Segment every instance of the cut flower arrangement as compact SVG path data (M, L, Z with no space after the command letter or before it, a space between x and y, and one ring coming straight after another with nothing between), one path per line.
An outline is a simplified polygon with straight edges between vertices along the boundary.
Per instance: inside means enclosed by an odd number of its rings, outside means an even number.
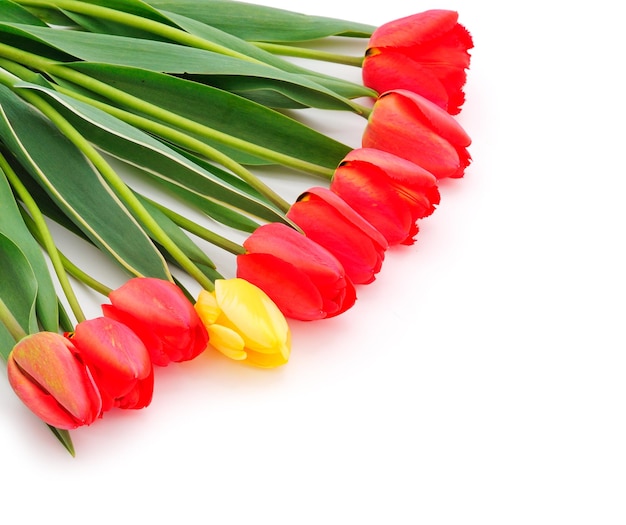
M70 430L99 421L110 410L146 408L152 401L155 368L190 360L211 349L251 367L272 368L287 364L291 350L289 319L314 322L342 314L355 304L359 286L374 282L390 246L414 244L421 219L431 216L440 202L439 180L462 177L470 161L470 139L455 117L462 109L472 38L453 10L428 10L374 27L350 21L314 16L231 0L0 0L0 258L3 270L0 298L0 350L13 391L74 455ZM129 278L121 287L110 288L60 251L48 225L53 220L119 266ZM353 149L306 124L301 115L308 108L354 113L364 120L361 146ZM320 179L290 203L257 173L273 166ZM361 69L362 83L327 75L300 64L330 61ZM87 319L74 292L77 283L102 294L101 316ZM198 239L234 256L236 275L222 275ZM115 164L131 167L138 178L178 201L176 209L148 195ZM348 56L328 50L339 38L363 41L362 56ZM191 291L181 283L182 273L198 285ZM232 240L244 234L242 245ZM199 212L203 221L189 218Z

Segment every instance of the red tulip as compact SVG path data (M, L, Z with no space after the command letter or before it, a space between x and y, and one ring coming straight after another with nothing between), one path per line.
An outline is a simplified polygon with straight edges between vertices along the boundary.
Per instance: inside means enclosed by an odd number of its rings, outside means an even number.
M307 190L290 208L286 216L304 231L307 237L323 246L341 262L349 278L356 284L365 284L373 281L380 270L388 244L383 235L352 208L341 197L325 188L317 187Z
M354 285L348 277L341 263L327 250L306 236L283 223L269 223L258 228L242 243L247 253L237 256L237 277L242 278L255 285L266 293L286 317L301 320L314 320L336 316L354 305L356 298Z
M89 370L77 355L77 350L71 342L61 335L53 332L39 332L22 338L12 349L7 362L7 371L9 382L18 396L31 411L46 423L60 429L68 430L93 423L101 414L102 400Z
M462 89L466 81L466 70L470 64L470 56L468 52L473 46L472 38L467 29L458 23L458 13L446 10L431 10L389 22L379 27L371 36L363 63L362 74L364 84L381 94L389 90L402 89L413 91L430 100L451 114L458 114L465 99Z
M129 280L122 286L109 294L110 305L103 305L102 309L105 316L124 323L136 333L146 346L153 364L164 367L171 362L179 362L193 359L208 346L208 334L192 303L184 294L180 288L170 281L155 278L137 277Z
M103 402L103 412L113 407L140 409L150 404L152 398L154 379L153 368L147 349L139 337L127 326L113 319L100 317L78 323L70 338L81 358L92 372L94 380L101 394Z
M352 151L346 155L334 174L330 189L338 195L383 234L389 244L413 244L414 238L418 231L416 221L431 214L439 202L439 193L436 176L412 162L387 152L369 148L361 148Z
M455 118L425 98L408 90L393 90L385 93L378 98L374 105L362 138L362 147L386 151L411 161L430 172L438 179L463 177L465 168L469 165L471 158L467 150L472 141Z

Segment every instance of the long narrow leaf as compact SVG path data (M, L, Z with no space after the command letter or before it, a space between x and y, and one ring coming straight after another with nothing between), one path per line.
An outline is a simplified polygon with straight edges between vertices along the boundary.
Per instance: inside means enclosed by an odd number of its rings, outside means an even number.
M143 69L82 62L71 65L74 69L167 110L224 133L280 153L317 165L334 169L351 148L281 113L228 92L190 81ZM208 141L211 145L224 151L239 162L264 164L268 162L223 146L216 141Z
M3 272L0 290L0 297L10 311L25 334L38 332L38 326L36 316L36 305L38 282L32 267L23 251L8 237L0 232L0 266ZM0 321L0 354L6 360L16 341L7 330L4 324Z
M297 104L324 109L353 110L358 109L351 101L303 75L295 74L261 63L248 61L201 49L165 42L119 36L15 24L0 24L0 31L31 39L34 43L45 44L84 61L135 67L172 74L192 74L218 76L247 76L253 78Z
M368 38L375 28L373 26L345 20L303 14L292 11L244 2L227 0L146 0L148 4L161 10L174 12L198 20L249 41L295 42L322 38L330 36L343 36Z
M140 169L151 178L169 183L171 187L179 187L195 193L205 200L205 206L210 208L212 203L222 209L226 207L231 209L231 215L251 214L269 222L284 221L284 214L265 202L254 190L242 181L235 183L235 177L213 166L192 161L171 147L138 129L123 122L94 107L41 86L21 82L18 86L39 91L57 103L57 107L81 134L104 151ZM228 223L236 221L236 217L231 217ZM211 210L205 210L212 216Z
M0 289L0 297L24 332L28 334L38 332L38 327L35 314L38 291L38 280L32 267L23 251L8 237L0 232L0 266L3 270L3 274ZM7 330L4 324L0 322L0 354L6 362L16 340ZM47 425L54 435L69 452L74 456L74 449L70 434L67 430L60 429Z
M51 331L56 331L58 327L58 299L51 275L40 247L24 223L21 215L6 178L0 167L0 233L12 241L21 251L31 267L37 281L36 304L38 319L44 329ZM6 280L7 276L3 275L2 280Z
M17 4L8 0L0 0L0 21L44 26L47 25L29 11Z
M165 261L143 230L122 204L99 174L75 146L48 121L6 87L0 85L0 138L24 167L41 185L62 210L98 247L108 254L130 273L136 275L147 275L168 278L169 274Z
M65 5L63 12L69 18L65 25L76 24L74 28L96 33L171 42L204 47L198 43L190 44L189 39L176 38L171 34L153 28L148 31L147 24L156 22L166 29L181 29L193 36L202 38L205 46L215 44L223 48L291 73L299 74L303 77L318 83L346 98L355 98L375 95L372 91L360 84L304 68L260 48L235 35L200 21L192 11L192 16L185 16L181 13L155 9L140 1L132 0L118 0L114 2L91 0L88 5L76 3L73 11L68 11ZM107 18L107 13L121 13L131 14L132 22L122 23L119 18ZM106 8L101 12L93 12L99 8ZM295 13L295 18L307 18ZM347 22L337 21L344 27ZM319 19L325 22L327 27L327 19ZM295 21L293 16L290 21Z

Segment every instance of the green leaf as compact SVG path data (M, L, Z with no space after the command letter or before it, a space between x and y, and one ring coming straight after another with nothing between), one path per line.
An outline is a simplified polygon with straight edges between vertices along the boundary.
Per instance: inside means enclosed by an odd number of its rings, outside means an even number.
M75 456L75 451L74 447L69 431L63 429L59 429L54 427L50 425L47 425L54 435L72 456Z
M206 39L287 72L295 74L308 81L317 83L339 95L348 99L376 96L370 89L360 84L348 81L335 76L331 76L302 67L264 50L239 38L193 19L174 13L164 12L172 22L189 33ZM233 81L240 79L244 82L249 79L252 83L256 79L240 75L231 75L227 78ZM291 107L286 101L279 102L278 98L270 107ZM213 75L217 79L208 83L219 87L219 83L224 81L223 76ZM250 93L250 98L257 100L255 93ZM251 91L242 89L238 92ZM280 93L274 93L275 98Z
M280 153L327 168L334 169L351 148L279 112L228 92L194 82L147 70L103 64L83 63L72 64L74 69L169 111L224 133ZM267 162L215 142L204 139L208 143L240 162L250 164L267 164Z
M0 298L4 303L26 334L37 333L38 328L34 313L37 293L37 281L33 269L25 255L15 243L5 235L0 232L0 266L3 270L3 277L0 283ZM12 349L16 342L14 338L7 330L4 323L0 322L0 355L6 361ZM67 430L58 429L52 426L47 425L55 436L73 457L75 453L70 434Z
M172 74L189 74L220 77L229 76L243 76L250 77L263 84L266 88L276 92L297 105L326 109L349 110L358 110L357 106L348 99L325 87L305 75L292 73L263 63L239 59L205 50L171 43L119 36L13 24L0 24L0 31L23 38L30 38L31 42L23 47L30 51L35 45L47 44L56 50L88 62L127 66ZM49 51L44 56L49 56L53 53ZM37 50L37 54L43 54L42 50Z
M146 19L168 24L169 20L156 9L152 8L148 3L138 0L89 0L87 3L132 14Z
M66 137L49 121L4 86L0 86L0 138L15 157L71 220L102 250L133 275L147 275L169 279L169 272L165 262L157 249L99 174L70 140Z
M227 205L212 201L210 196L205 193L196 191L188 187L172 183L166 180L159 180L160 185L173 195L177 196L188 205L196 208L208 216L225 225L241 231L252 232L260 225L250 218L238 213Z
M33 269L24 253L15 242L0 232L0 263L3 273L0 289L0 297L12 314L18 324L27 335L39 331L36 317L37 281ZM6 360L16 341L7 330L4 323L0 322L0 354Z
M376 95L371 90L362 85L307 69L266 51L238 37L210 25L174 12L159 11L149 8L142 2L117 2L113 5L109 2L89 2L109 9L114 8L120 11L145 18L149 21L155 21L171 28L181 29L204 40L205 44L216 44L222 47L285 71L301 75L305 78L318 83L347 99ZM149 31L144 27L121 22L117 19L113 21L107 18L101 13L89 13L90 7L83 4L78 12L65 11L68 17L81 28L86 31L97 33L155 40L190 45L187 40L176 39L173 35L166 35L157 31ZM254 100L259 99L252 93ZM279 98L281 104L286 103Z
M212 261L179 227L161 211L148 199L142 195L135 192L135 194L145 208L155 219L159 225L174 241L177 246L193 261L210 267L215 268L215 264Z
M0 214L0 232L14 243L22 252L32 268L37 281L36 306L38 319L44 329L55 332L58 328L58 300L55 288L46 262L40 247L29 231L24 222L7 180L0 166L0 203L2 212Z
M45 23L21 6L9 0L0 0L0 21L34 25L45 26Z
M181 195L186 195L186 191L197 195L199 200L194 200L195 204L203 202L202 210L229 225L244 223L249 224L245 218L241 218L242 212L253 215L269 222L284 221L284 214L272 206L264 202L255 190L244 182L230 174L197 158L193 159L136 128L94 107L49 89L34 84L20 83L16 86L40 91L56 103L55 107L63 114L82 135L107 153L141 170L142 174L170 189L181 188Z
M343 20L325 17L307 15L291 11L238 1L224 0L146 0L151 6L161 10L177 13L213 26L243 39L251 41L286 42L304 41L332 36L344 36L368 38L374 30L374 26Z

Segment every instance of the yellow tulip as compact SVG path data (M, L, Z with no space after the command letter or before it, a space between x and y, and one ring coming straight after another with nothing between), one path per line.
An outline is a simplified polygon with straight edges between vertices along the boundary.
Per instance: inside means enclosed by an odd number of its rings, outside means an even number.
M261 289L241 278L216 280L213 293L203 289L198 296L195 308L209 334L209 344L231 359L242 361L258 367L271 368L285 364L289 358L291 346L291 336L289 327L283 315L275 304Z

